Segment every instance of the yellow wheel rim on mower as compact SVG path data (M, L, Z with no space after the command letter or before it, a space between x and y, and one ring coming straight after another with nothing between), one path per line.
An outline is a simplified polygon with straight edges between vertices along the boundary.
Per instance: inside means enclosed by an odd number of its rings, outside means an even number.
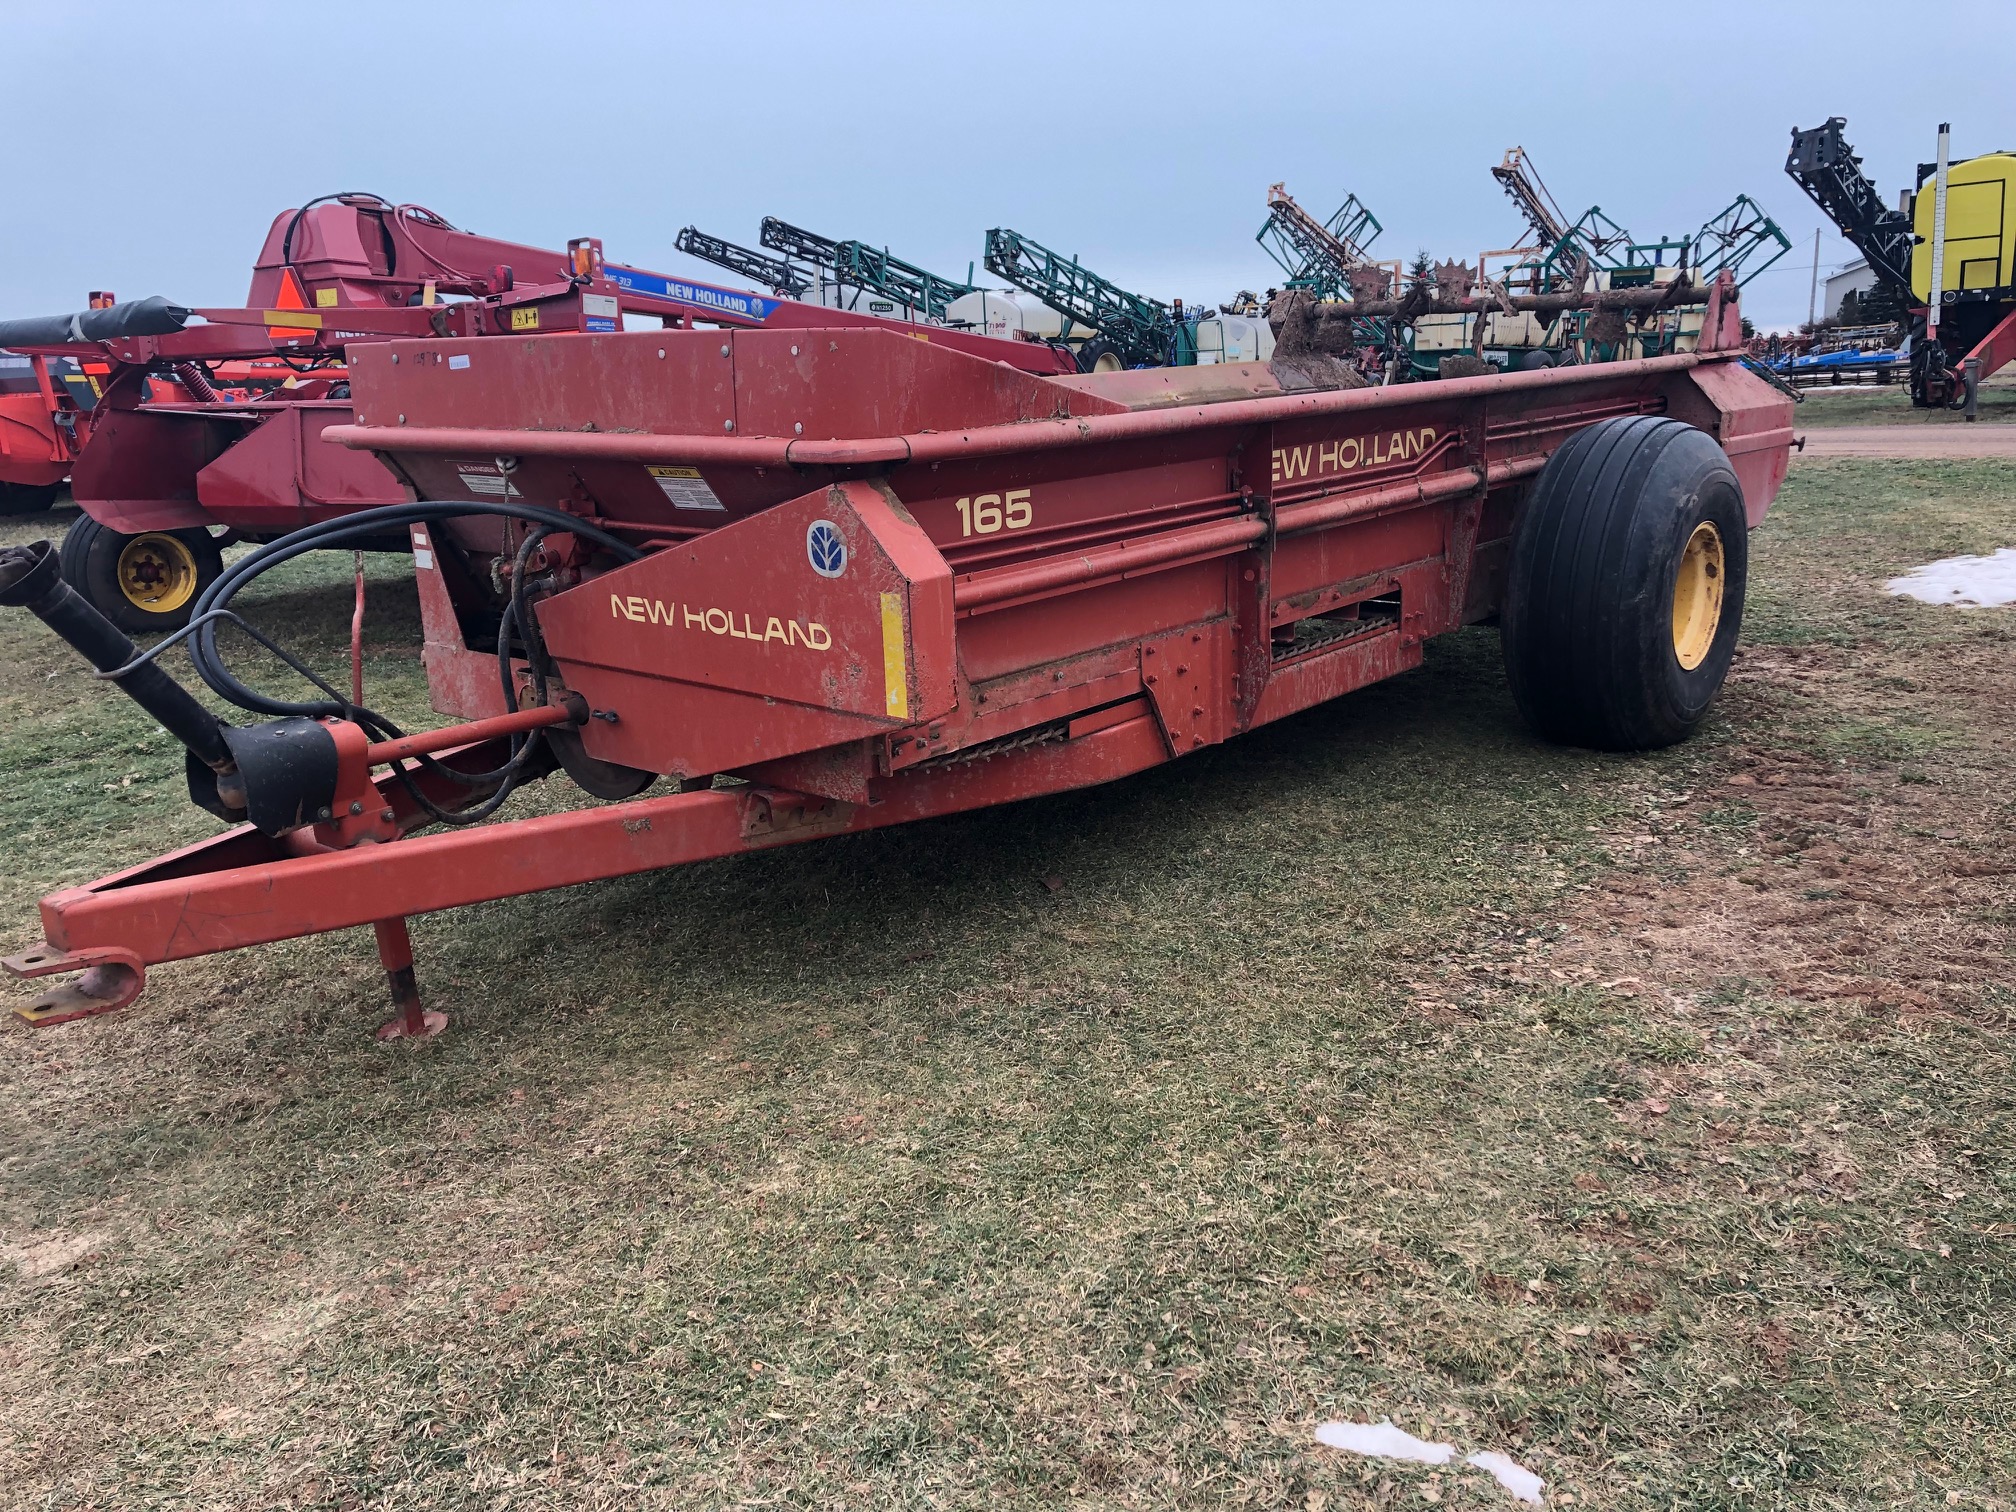
M1671 632L1675 656L1684 670L1693 671L1706 659L1720 626L1725 584L1725 558L1722 538L1715 524L1705 521L1696 526L1685 546L1676 577L1673 599Z
M199 568L190 547L172 535L150 532L135 536L124 545L116 563L116 577L120 591L131 604L150 613L165 614L181 609L195 596L198 588Z

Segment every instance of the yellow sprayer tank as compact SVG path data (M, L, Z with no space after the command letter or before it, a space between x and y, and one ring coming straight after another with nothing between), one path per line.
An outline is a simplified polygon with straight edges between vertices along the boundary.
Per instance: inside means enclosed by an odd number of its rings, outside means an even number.
M1955 162L1949 165L1945 237L1943 289L1950 291L2003 288L2016 283L2016 233L2016 154L1992 153ZM1928 177L1915 194L1912 216L1916 241L1910 267L1913 293L1920 303L1930 300L1935 203L1934 181Z

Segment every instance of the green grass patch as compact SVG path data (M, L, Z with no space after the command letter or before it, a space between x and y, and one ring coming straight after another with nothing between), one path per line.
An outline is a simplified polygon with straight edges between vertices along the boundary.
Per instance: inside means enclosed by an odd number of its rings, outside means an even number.
M1880 712L1810 692L1734 696L1691 745L1639 759L1546 748L1518 725L1488 630L1438 640L1419 671L1137 779L1006 809L489 905L415 922L421 985L455 1028L424 1047L375 1045L381 988L363 931L166 967L127 1014L0 1041L0 1382L7 1394L0 1476L17 1505L971 1507L1508 1505L1486 1477L1353 1461L1312 1444L1319 1420L1389 1417L1416 1433L1509 1452L1588 1508L2008 1506L2015 1084L2006 1053L2007 983L1975 1019L1823 1011L1776 993L1729 947L1690 977L1560 970L1612 931L1669 926L1593 911L1615 848L1658 837L1674 875L1759 867L1757 806L1724 782L1740 749L1770 741L1853 770L1909 759L2007 774L2009 756L1905 690ZM1754 548L1752 621L1765 647L1851 647L1912 683L2010 622L1883 600L1879 576L1950 548L2006 543L2016 504L1996 465L1802 464ZM36 896L206 833L161 736L18 615L0 621L0 906L26 944ZM259 617L338 675L347 646L348 559L322 557L261 588ZM372 563L371 691L401 718L425 722L411 586L390 557Z
M1907 385L1898 384L1876 387L1807 391L1795 414L1795 425L1807 427L1968 423L1958 411L1916 408L1911 403ZM2016 376L2006 375L1984 381L1977 398L1978 423L2016 423Z

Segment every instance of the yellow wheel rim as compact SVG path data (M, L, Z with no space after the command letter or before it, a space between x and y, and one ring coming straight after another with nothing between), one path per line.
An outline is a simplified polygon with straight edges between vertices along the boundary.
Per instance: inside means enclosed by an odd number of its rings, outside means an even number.
M1122 371L1124 367L1122 360L1117 353L1107 352L1101 354L1095 359L1092 371L1096 373L1105 373Z
M1714 642L1722 616L1726 571L1724 545L1717 527L1705 520L1695 527L1684 548L1674 585L1671 626L1674 654L1682 668L1691 671L1703 664Z
M131 538L120 551L116 566L116 576L121 593L132 604L150 613L167 614L183 608L197 594L199 573L195 556L186 543L166 533L144 533Z

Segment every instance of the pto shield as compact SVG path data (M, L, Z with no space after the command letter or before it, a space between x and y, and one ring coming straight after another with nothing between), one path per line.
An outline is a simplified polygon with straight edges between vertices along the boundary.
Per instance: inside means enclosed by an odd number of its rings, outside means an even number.
M664 550L541 602L537 610L547 644L569 687L583 695L597 714L583 732L589 754L624 765L683 776L715 772L844 744L943 716L956 706L951 569L893 495L873 483L851 482L822 489Z

